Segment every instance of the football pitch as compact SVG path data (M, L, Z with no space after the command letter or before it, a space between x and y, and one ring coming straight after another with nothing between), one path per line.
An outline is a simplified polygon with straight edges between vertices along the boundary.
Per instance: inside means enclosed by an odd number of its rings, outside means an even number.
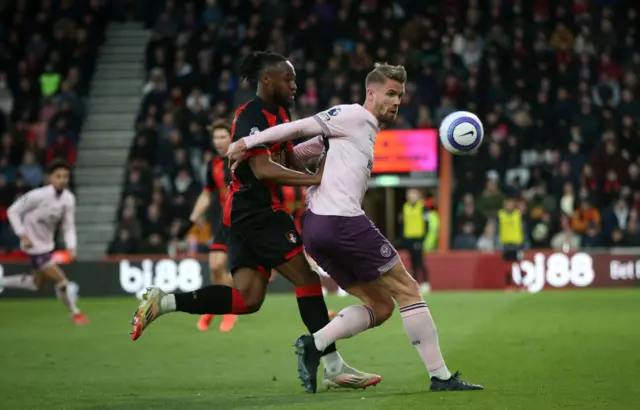
M428 393L428 374L405 335L397 311L386 325L338 344L343 357L354 367L383 375L382 384L364 391L322 391L308 396L298 384L292 343L303 331L294 295L271 294L258 314L241 318L232 332L224 334L217 330L218 320L207 333L196 330L196 317L180 314L159 318L136 343L128 339L129 322L138 302L134 299L82 299L80 305L93 323L87 327L74 327L57 301L0 300L0 409L103 409L107 410L216 409L471 409L475 410L572 408L579 409L640 409L640 289L612 290L552 291L539 294L488 292L466 293L436 293L426 298L438 325L442 349L450 370L461 370L465 380L484 385L487 390L479 392ZM328 304L335 311L355 301L350 298L329 297Z

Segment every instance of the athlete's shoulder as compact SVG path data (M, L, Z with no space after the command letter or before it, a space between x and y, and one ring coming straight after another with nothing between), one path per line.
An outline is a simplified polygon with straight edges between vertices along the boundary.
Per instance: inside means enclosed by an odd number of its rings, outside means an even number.
M236 110L234 118L234 123L239 119L245 119L254 117L258 115L261 115L262 107L260 103L257 99L251 99L243 104Z
M65 189L62 194L63 199L68 202L72 204L75 204L76 200L75 194L68 189Z
M54 194L54 188L50 185L46 185L44 186L32 189L22 195L19 199L27 199L34 200L43 199L47 197L52 197Z
M362 105L358 104L341 104L332 107L318 114L320 118L326 121L329 121L333 118L366 118L368 112Z

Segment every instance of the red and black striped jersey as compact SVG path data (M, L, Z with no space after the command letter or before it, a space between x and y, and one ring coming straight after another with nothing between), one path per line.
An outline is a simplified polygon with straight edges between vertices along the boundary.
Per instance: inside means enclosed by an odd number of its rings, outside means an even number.
M231 172L229 168L227 157L215 156L208 162L206 174L205 183L203 190L211 193L213 197L211 203L210 216L211 214L212 219L220 218L225 205L228 194L229 186L231 182Z
M291 142L255 146L246 152L244 159L233 172L231 186L224 213L223 220L226 225L248 220L263 214L285 209L281 189L275 183L257 180L249 165L249 158L260 155L268 155L275 162L286 167L287 152L293 152L293 146ZM261 99L257 97L242 105L236 112L232 127L232 140L236 141L246 136L254 134L263 130L289 121L290 116L289 111L282 107L272 107Z

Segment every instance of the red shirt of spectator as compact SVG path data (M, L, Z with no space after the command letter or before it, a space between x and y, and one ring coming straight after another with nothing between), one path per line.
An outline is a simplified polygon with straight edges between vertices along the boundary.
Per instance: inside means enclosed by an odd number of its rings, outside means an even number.
M48 147L47 151L46 160L47 164L57 158L61 159L65 161L70 165L74 165L76 160L76 150L68 139L65 136L61 135L56 138L55 143Z

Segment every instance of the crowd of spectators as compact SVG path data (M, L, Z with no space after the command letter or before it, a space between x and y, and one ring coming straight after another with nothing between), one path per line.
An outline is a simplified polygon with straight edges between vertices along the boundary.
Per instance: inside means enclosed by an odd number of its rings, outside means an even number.
M14 200L27 191L42 185L47 164L55 158L61 158L74 165L81 126L86 113L88 91L96 60L98 47L104 40L106 24L103 1L95 0L41 0L35 1L19 0L12 2L2 10L0 24L0 251L7 252L15 251L19 244L7 221L6 210Z
M498 246L495 216L507 197L519 198L519 207L525 217L525 243L532 248L574 249L604 247L640 247L640 128L640 61L638 4L620 1L555 1L515 1L511 9L468 10L461 21L468 29L451 37L453 55L451 65L459 70L457 74L446 74L442 106L478 112L483 120L486 139L477 156L455 159L457 185L453 248L494 250ZM505 10L510 20L492 18Z
M146 51L147 83L143 85L144 99L138 116L116 238L112 244L111 252L161 252L177 240L176 235L201 187L205 163L212 154L206 125L216 118L229 118L236 107L254 95L249 83L238 81L238 60L251 51L266 49L284 54L296 66L298 93L294 116L306 116L338 103L361 103L364 97L363 77L377 60L406 65L409 76L407 91L395 128L434 127L453 110L464 109L478 113L485 126L486 140L478 156L455 159L457 183L454 200L453 243L475 248L480 238L483 249L496 247L494 213L500 208L505 194L519 196L527 221L527 238L531 246L548 247L556 235L583 235L585 246L636 243L640 196L638 177L640 142L636 126L640 112L638 78L640 74L637 5L623 1L547 0L445 0L433 1L389 0L250 0L219 0L185 1L168 0L153 2L146 16L153 32ZM602 215L592 222L584 222L594 214Z

